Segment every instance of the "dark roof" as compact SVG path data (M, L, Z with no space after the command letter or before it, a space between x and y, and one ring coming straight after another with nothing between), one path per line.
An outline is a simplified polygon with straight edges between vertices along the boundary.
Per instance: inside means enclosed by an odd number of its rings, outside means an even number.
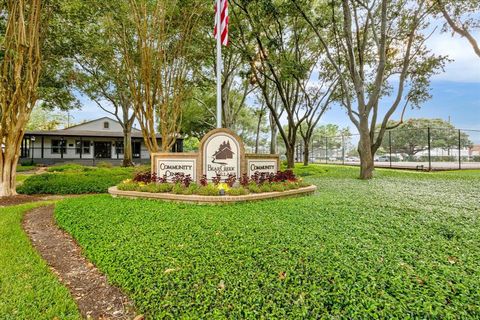
M43 136L76 137L102 137L119 138L123 138L123 132L99 131L77 130L68 131L66 130L54 130L50 131L26 131L25 135L30 136ZM144 138L141 132L132 131L132 138ZM156 134L157 138L161 138L161 134Z

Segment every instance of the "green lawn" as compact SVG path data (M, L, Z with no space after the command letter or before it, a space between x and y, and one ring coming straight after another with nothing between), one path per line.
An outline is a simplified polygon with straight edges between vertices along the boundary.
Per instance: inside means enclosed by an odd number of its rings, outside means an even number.
M24 212L41 204L29 204L14 207L0 208L0 319L81 319L76 306L67 289L59 283L57 279L51 272L46 264L33 249L27 237L21 227L21 222Z
M422 173L380 170L373 181L357 180L358 168L326 166L298 168L296 173L319 186L319 192L313 196L218 207L166 203L144 200L113 199L106 195L70 199L58 204L55 214L59 224L74 236L85 250L87 256L134 300L139 310L151 318L316 318L320 317L349 318L480 318L480 171L436 173Z
M32 171L36 169L38 167L31 165L18 165L16 169L17 174L19 172L21 172Z

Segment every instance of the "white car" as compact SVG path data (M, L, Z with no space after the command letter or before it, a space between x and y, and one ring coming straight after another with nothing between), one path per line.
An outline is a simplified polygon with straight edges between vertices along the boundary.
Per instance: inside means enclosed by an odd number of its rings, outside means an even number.
M360 159L356 157L346 157L345 160L345 162L358 162Z

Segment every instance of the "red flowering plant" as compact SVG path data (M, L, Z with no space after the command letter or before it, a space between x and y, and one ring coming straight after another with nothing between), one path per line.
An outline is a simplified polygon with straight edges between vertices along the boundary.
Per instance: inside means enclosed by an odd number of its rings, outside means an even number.
M137 182L141 182L147 184L152 182L156 182L157 178L155 173L145 172L139 172L134 176L133 181L139 183Z
M215 177L212 178L212 181L214 185L218 185L221 181L221 175L217 173Z
M247 173L243 174L239 181L241 186L243 187L247 187L250 182L250 180L247 174L245 174Z
M227 178L225 179L225 183L231 188L233 187L237 179L236 175L234 174L229 174Z
M201 179L200 180L200 185L204 187L208 185L208 180L206 175L202 175Z

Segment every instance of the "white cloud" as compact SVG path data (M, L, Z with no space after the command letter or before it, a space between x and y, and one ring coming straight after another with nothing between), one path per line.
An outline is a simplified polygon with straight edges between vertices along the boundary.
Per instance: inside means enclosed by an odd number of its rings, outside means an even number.
M456 35L452 37L451 33L441 33L437 31L426 43L426 44L434 53L448 56L449 58L454 60L446 65L445 72L435 76L433 80L441 80L459 82L469 82L480 83L480 58L474 53L473 49L467 40ZM480 31L473 34L476 39L480 39Z

